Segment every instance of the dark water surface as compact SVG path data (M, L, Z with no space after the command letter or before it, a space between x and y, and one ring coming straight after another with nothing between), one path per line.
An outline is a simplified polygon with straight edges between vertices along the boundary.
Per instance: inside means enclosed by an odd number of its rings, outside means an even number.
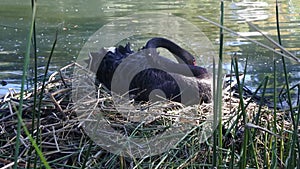
M174 1L170 2L157 0L153 1L137 0L108 1L98 0L54 0L50 1L38 1L37 18L36 22L37 50L39 70L39 74L42 75L54 40L56 28L60 29L58 39L50 69L50 73L67 64L75 61L81 49L90 36L94 34L98 29L114 20L124 16L135 14L137 12L157 12L175 15L189 21L202 31L216 48L218 51L218 42L219 28L200 19L196 16L203 16L215 22L219 22L219 1L210 1L206 0L194 1L190 0L184 1ZM9 83L5 86L0 86L0 95L6 93L9 88L19 89L22 74L23 62L29 28L31 12L31 1L27 0L1 0L0 11L0 81L4 80ZM275 55L266 49L259 47L253 43L229 33L225 33L225 51L224 68L226 71L230 70L230 57L236 54L239 58L240 69L242 69L246 62L245 61L248 57L248 63L246 81L247 86L254 90L268 74L273 81L273 64L274 58L277 62L278 88L282 87L284 81L283 76L281 57ZM263 2L257 1L225 1L225 26L246 36L271 46L271 44L244 21L250 21L264 32L275 40L277 40L276 22L275 13L275 1L268 0ZM296 56L300 56L300 40L299 36L300 32L300 0L282 0L279 5L281 33L283 46ZM297 84L300 78L299 64L287 60L290 81L292 85ZM136 44L145 43L139 39L132 38L132 44ZM32 78L33 58L28 75L28 79ZM272 83L270 82L268 92L272 92Z

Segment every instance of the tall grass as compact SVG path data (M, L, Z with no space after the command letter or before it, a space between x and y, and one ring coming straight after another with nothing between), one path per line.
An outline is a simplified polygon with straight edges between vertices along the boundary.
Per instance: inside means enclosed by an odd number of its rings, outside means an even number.
M263 141L266 149L264 151L264 166L267 166L269 168L275 168L279 166L283 167L284 166L288 168L300 167L300 164L297 160L300 155L299 153L300 148L298 140L298 132L299 114L294 111L299 108L299 103L298 101L296 107L293 107L292 103L291 90L289 86L289 74L286 67L286 63L285 59L287 58L297 62L300 60L288 51L286 51L282 45L281 37L280 33L279 8L278 2L276 0L276 23L277 27L278 43L277 43L266 35L262 34L265 38L271 42L275 46L282 50L280 52L276 51L259 42L248 39L252 42L268 49L273 52L282 56L281 60L284 72L285 85L286 89L288 108L289 106L289 112L292 123L293 130L289 134L288 138L284 138L284 122L280 123L277 114L279 113L277 109L278 94L277 93L277 70L276 59L274 59L273 79L273 103L274 107L272 119L272 123L268 124L271 129L273 134L265 136L265 141ZM257 129L251 130L245 128L242 153L241 155L240 168L244 168L250 163L245 160L253 155L255 159L256 167L258 167L257 163L257 146L255 149L255 137L257 137ZM268 80L268 76L265 79L263 90L261 97L260 106L258 110L257 115L253 122L258 125L262 117L261 116L262 105L265 91ZM242 95L242 89L244 84L239 82L238 74L239 73L236 59L233 64L235 68L236 77L238 81L238 87L240 98ZM247 119L244 105L242 97L240 100L241 107L240 110L242 112L244 124L247 124ZM208 21L226 30L239 36L239 35L227 28L223 27L223 24L218 24ZM248 24L259 32L261 32L253 24L249 23ZM282 126L280 130L277 130L278 126ZM277 132L281 137L276 136ZM288 142L284 142L285 139L289 140ZM199 18L209 21L202 17L201 17ZM251 145L251 149L249 149L248 145ZM242 37L246 39L248 37ZM248 136L253 135L250 137ZM298 90L299 93L299 87Z
M212 166L216 167L222 165L222 153L219 153L218 147L222 147L222 134L223 136L222 129L222 81L223 83L222 77L223 77L222 73L223 67L222 69L223 57L223 29L224 28L220 27L219 38L220 45L219 46L219 50L218 65L217 72L216 74L215 69L214 67L213 79L214 83L213 84L213 92L214 100L213 104L214 118L214 124L213 128L217 127L213 135L213 153ZM224 17L224 3L225 2L221 1L220 6L220 25L223 25Z
M24 90L28 72L28 68L30 60L31 43L32 37L34 31L34 27L36 12L36 5L33 5L33 7L31 21L30 27L27 39L27 44L25 56L24 61L23 73L22 78L20 94L20 99L19 104L20 104L18 112L18 116L17 131L16 142L14 158L14 169L16 169L18 165L18 158L20 146L20 140L22 121L22 113L24 94L25 90Z
M285 58L283 56L281 59L284 72L284 76L286 89L287 97L287 102L289 109L290 113L290 117L293 125L293 130L289 145L291 145L286 148L289 148L289 153L287 158L286 159L285 163L287 166L287 168L297 167L298 169L300 166L300 162L299 164L298 160L300 153L300 145L298 139L298 135L299 115L299 103L298 101L296 107L298 107L298 113L295 112L292 104L291 89L289 83L289 74L287 70ZM278 42L281 46L282 45L280 29L279 10L279 8L278 1L276 0L276 23ZM283 144L281 139L281 145L280 143L281 148L280 153L280 159L283 160L283 148L284 150ZM298 87L298 91L299 93L299 89ZM274 117L276 118L276 114Z
M34 136L34 131L35 121L36 117L35 117L38 112L36 111L35 107L37 107L37 101L38 95L37 97L38 87L38 64L37 49L36 32L36 23L34 18L33 23L33 37L30 39L32 39L34 60L34 101L33 106L34 108L32 112L32 120L31 135ZM31 0L32 7L32 11L35 8L36 4L35 0ZM31 146L29 151L28 156L32 156L31 155L33 151L34 147ZM31 160L30 157L27 163L27 167L28 169L31 164ZM37 143L38 145L38 142ZM36 155L37 157L37 154Z
M292 168L300 167L298 160L300 153L298 138L299 113L295 113L295 109L300 113L299 101L296 109L292 104L292 99L285 59L287 58L298 61L298 59L287 52L281 47L282 51L278 52L270 47L250 39L250 41L268 49L281 56L282 65L284 69L285 83L288 99L289 111L292 123L292 131L287 131L284 125L284 119L281 124L280 119L286 116L279 117L277 107L277 70L276 59L274 59L273 66L273 89L274 87L273 98L274 110L266 111L263 106L265 101L265 95L268 83L270 81L268 76L258 85L256 90L252 94L246 103L244 96L245 79L240 79L240 72L247 75L247 61L243 71L239 70L239 65L238 58L234 56L231 63L232 70L237 83L237 89L239 104L235 120L222 121L223 106L222 93L222 86L223 78L222 74L224 30L236 33L223 26L224 24L224 1L220 2L220 24L212 23L220 27L220 36L219 55L217 63L217 70L214 62L214 76L213 87L214 103L213 107L214 117L214 123L217 127L213 135L212 144L210 140L202 144L199 143L199 131L201 131L201 126L197 126L193 128L181 139L174 146L174 148L158 156L146 157L139 159L125 157L121 155L117 155L107 152L99 147L94 145L93 141L89 139L85 139L79 140L87 143L80 142L82 149L77 151L79 160L82 153L84 155L83 162L72 168L86 168L91 166L93 161L93 167L120 168L201 168L199 167L208 168L212 167L221 168L242 168L251 167L258 168L262 167L271 168L281 167ZM16 141L14 152L14 169L18 168L18 159L20 152L20 144L21 132L24 131L29 140L32 145L31 149L35 151L35 160L31 161L31 151L28 155L27 168L31 168L33 163L33 168L51 168L49 164L57 162L55 160L48 162L42 150L40 124L40 115L48 70L55 48L57 42L58 30L56 33L44 74L44 78L42 84L41 92L37 94L37 66L35 24L36 10L37 6L36 1L32 0L32 11L31 22L27 42L26 52L24 62L22 81L18 111L17 115L18 119ZM35 62L34 67L35 72L34 99L34 104L32 114L32 127L30 133L23 121L22 117L23 113L22 107L24 99L25 87L32 47ZM260 97L253 118L249 120L249 113L247 109L258 94ZM280 31L278 4L276 0L276 17L278 40L279 46L282 46ZM225 147L224 137L229 137L231 134L236 139L241 139L240 143L237 141L232 141L230 147ZM263 126L264 121L261 120L271 112L273 117ZM72 167L68 164L56 164L56 166L67 167ZM242 136L235 137L241 131L240 126L244 129ZM96 159L96 154L101 151L101 158ZM224 133L223 128L226 124L228 127ZM67 155L60 158L68 158L73 155ZM82 136L82 138L87 138L87 136ZM36 134L34 132L36 125ZM259 95L259 91L263 91ZM281 126L280 130L277 126Z
M37 168L38 158L39 158L43 164L45 168L50 169L50 167L48 163L41 150L39 143L39 135L40 123L39 125L40 117L41 103L43 96L43 92L46 80L48 70L50 63L51 58L53 54L57 39L57 32L55 39L48 62L46 66L45 73L42 86L42 91L40 94L40 99L37 105L37 97L38 99L37 90L38 86L37 75L38 77L37 68L38 68L36 50L37 52L36 41L36 30L35 23L37 4L35 0L32 0L32 11L31 22L27 39L27 43L26 51L24 59L24 63L22 79L21 86L20 94L19 109L17 115L18 116L17 131L16 143L14 155L14 169L18 168L18 162L19 156L20 144L21 126L29 139L32 145L30 149L34 148L36 154L34 162L34 168ZM33 43L34 55L34 94L34 98L33 96L34 101L32 113L32 123L31 134L24 123L22 118L24 94L25 92L25 86L27 78L31 52L32 45ZM33 138L34 126L38 126L37 127L37 134L35 138ZM28 158L27 168L30 168L31 158ZM29 157L30 157L32 151L29 151ZM35 125L35 120L37 120L37 124ZM35 108L38 107L38 109Z
M299 110L298 113L295 113L293 109L292 101L288 76L288 72L286 66L286 62L284 57L283 57L281 58L285 77L285 85L286 87L288 100L287 101L290 111L292 123L294 128L292 136L292 138L290 141L290 147L289 156L286 160L287 168L292 168L296 167L299 168L300 166L300 164L297 159L298 159L299 158L300 152L300 147L298 139L298 135L299 115ZM279 10L279 8L278 1L276 0L276 23L278 42L281 46L282 45L280 29ZM297 145L298 153L298 158L297 157L297 152L295 148ZM300 106L298 105L297 105L298 107Z

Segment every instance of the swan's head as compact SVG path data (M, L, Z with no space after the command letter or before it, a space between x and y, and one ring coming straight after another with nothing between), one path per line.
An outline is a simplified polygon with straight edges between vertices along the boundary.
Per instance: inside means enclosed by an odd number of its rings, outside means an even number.
M208 69L198 66L194 66L196 67L193 71L194 76L199 79L206 79L211 77L210 73L206 70Z

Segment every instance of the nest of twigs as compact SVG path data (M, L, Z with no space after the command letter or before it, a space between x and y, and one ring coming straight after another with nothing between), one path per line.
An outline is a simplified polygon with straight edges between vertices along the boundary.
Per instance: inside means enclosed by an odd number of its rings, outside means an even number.
M205 164L210 163L209 159L212 147L206 142L196 143L201 141L197 132L204 128L203 123L209 119L213 111L213 104L204 104L192 106L185 106L175 102L166 101L138 104L131 101L122 102L122 96L113 98L104 87L96 88L93 84L93 77L80 65L73 63L52 74L44 87L40 86L37 91L35 100L33 91L26 91L22 108L22 118L25 125L35 139L50 166L54 168L82 167L97 168L110 168L123 167L133 168L137 165L143 167L147 167L158 164L167 167L171 162L182 168L197 163ZM242 120L240 100L236 85L231 80L224 84L222 115L224 148L239 153L243 139L243 131L245 127L259 129L254 138L263 141L265 133L274 134L267 129L272 120L272 111L266 106L259 106L256 101L261 100L257 96L253 97L252 93L245 88L243 97L248 120L247 124ZM176 153L172 157L155 155L151 157L145 157L140 161L136 161L125 154L115 155L102 145L90 133L94 130L104 133L100 128L92 127L103 119L115 131L119 134L117 138L123 135L129 137L153 136L169 130L170 126L177 126L181 127L187 124L195 127L190 127L190 131L180 140L176 142ZM18 119L17 115L19 107L20 94L11 89L0 101L0 167L9 167L14 162L14 156ZM21 135L18 165L20 168L38 166L42 165L40 160L35 161L37 156L27 135L22 129ZM290 128L290 124L284 117L284 113L277 113L278 129L285 128ZM106 132L107 137L104 143L109 144L112 133ZM74 67L82 72L70 75ZM256 115L259 110L260 116Z

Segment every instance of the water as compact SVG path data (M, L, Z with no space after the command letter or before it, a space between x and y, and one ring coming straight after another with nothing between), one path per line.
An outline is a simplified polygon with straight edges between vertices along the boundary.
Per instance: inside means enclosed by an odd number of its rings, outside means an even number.
M196 17L200 15L218 23L219 17L219 2L202 0L198 1L186 0L188 1L174 1L170 2L158 0L153 1L139 0L114 1L92 0L80 0L76 1L68 0L53 0L51 1L38 1L36 27L39 74L42 75L54 40L56 28L60 28L58 39L50 69L50 73L67 64L75 61L81 49L87 41L98 29L114 20L124 16L132 15L138 12L153 12L171 14L184 19L191 23L201 30L215 47L216 51L218 50L218 44L219 28ZM0 81L4 80L9 83L5 86L0 86L0 95L6 93L9 88L19 89L22 72L23 61L29 29L31 9L31 1L9 0L2 0L0 9ZM270 76L270 82L268 85L268 93L272 92L273 78L272 78L274 66L272 61L276 60L278 88L282 87L284 80L281 58L263 48L259 47L253 43L229 33L225 33L224 60L224 69L228 72L230 69L230 58L234 55L238 56L239 64L241 71L245 65L247 57L248 61L246 81L247 86L254 90L266 76ZM264 32L275 40L277 35L276 29L275 6L274 1L268 0L264 2L256 1L225 1L225 26L248 37L269 45L273 46L244 21L246 20L250 21ZM282 40L283 45L292 53L298 57L300 53L299 47L300 21L300 5L299 0L284 0L280 2L280 21ZM299 67L297 63L287 60L290 84L294 85L298 83L300 78ZM145 42L138 37L130 39L132 44L138 48ZM28 75L28 80L33 76L32 72L33 60Z

